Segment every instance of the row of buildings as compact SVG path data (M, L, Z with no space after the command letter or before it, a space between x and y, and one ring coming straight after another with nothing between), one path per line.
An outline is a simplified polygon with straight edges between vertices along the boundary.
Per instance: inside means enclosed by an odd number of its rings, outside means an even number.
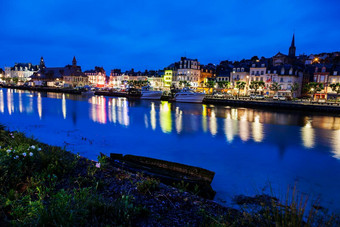
M77 65L77 59L74 57L71 65L67 65L63 67L46 67L42 56L39 65L33 65L30 63L18 63L11 67L5 67L5 71L0 70L0 76L2 80L20 83L32 82L36 84L40 84L45 83L49 86L80 87L87 85L98 87L127 88L129 81L148 81L151 86L157 89L169 90L172 87L180 87L185 85L198 90L206 90L213 83L215 88L233 94L239 93L242 95L248 95L254 91L250 86L253 81L262 81L264 85L255 91L268 96L275 94L271 89L274 83L279 84L279 92L284 95L296 97L303 95L303 86L310 82L318 82L324 84L324 90L316 95L321 98L328 98L336 95L329 86L332 83L340 83L340 52L326 53L315 55L303 55L296 56L295 38L293 34L292 41L287 55L279 52L275 56L268 58L255 56L250 59L244 59L240 61L222 61L219 65L211 64L203 65L196 59L192 59L185 57L181 57L180 61L173 63L161 70L146 70L143 72L132 69L124 72L120 69L115 69L111 70L109 76L102 67L96 67L91 70L82 71L81 67ZM244 88L239 91L236 83L240 81L244 82ZM222 87L221 84L228 85Z

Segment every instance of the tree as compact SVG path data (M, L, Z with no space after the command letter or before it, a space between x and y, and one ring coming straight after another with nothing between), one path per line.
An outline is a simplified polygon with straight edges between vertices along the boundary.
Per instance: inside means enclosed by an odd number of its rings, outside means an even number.
M281 91L281 85L276 82L275 82L270 86L270 90L274 91L275 93L276 96L277 94L277 93L280 89Z
M14 77L13 79L12 77L12 81L16 84L17 84L19 80L18 77Z
M314 97L316 93L322 90L324 89L322 88L324 88L322 83L315 82L311 82L307 84L306 83L305 87L308 92L312 94L312 99L310 101L314 100Z
M265 86L265 83L262 81L252 81L249 87L252 89L254 89L256 95L258 89Z
M334 83L330 84L330 86L332 90L332 91L336 92L337 96L336 101L337 103L339 92L340 94L340 83Z
M215 81L207 81L207 83L205 83L205 86L209 88L209 92L211 88L213 89L215 87L216 83Z
M188 81L184 80L185 81L179 81L179 85L183 87L190 87L190 83Z
M228 88L230 84L230 82L228 81L218 81L217 83L219 88L223 88L221 89L225 88Z
M238 81L236 82L236 86L238 89L238 97L239 99L239 94L241 89L244 90L245 88L246 82L242 81Z
M296 83L292 84L290 89L293 96L294 92L296 92L299 88L300 87L298 83L294 82Z

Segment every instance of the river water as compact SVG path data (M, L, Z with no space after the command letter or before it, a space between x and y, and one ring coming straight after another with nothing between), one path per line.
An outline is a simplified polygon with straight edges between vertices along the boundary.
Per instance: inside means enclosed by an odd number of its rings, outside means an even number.
M112 153L134 154L202 167L216 172L212 185L217 192L215 200L226 205L231 205L231 197L240 194L252 195L264 192L283 198L289 187L296 186L301 194L307 194L311 199L320 199L320 204L328 208L333 212L340 213L340 115L317 115L305 112L276 112L256 109L196 104L172 103L165 101L148 101L144 100L130 101L124 98L115 98L99 96L88 97L66 94L32 92L9 89L0 89L0 123L4 124L12 130L18 130L49 144L66 147L66 149L92 159L96 160L100 152L107 154Z

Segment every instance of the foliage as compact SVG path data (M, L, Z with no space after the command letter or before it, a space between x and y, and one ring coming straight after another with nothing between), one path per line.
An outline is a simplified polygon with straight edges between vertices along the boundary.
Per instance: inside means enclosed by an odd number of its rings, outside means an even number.
M230 82L228 81L218 81L217 83L219 88L224 89L224 88L228 88L230 86Z
M311 101L314 100L314 97L316 93L322 91L324 88L323 84L318 82L311 82L305 85L305 89L310 93L312 94L312 98Z
M33 139L25 137L22 133L5 131L3 125L0 128L0 223L17 226L73 226L78 225L82 226L115 225L131 225L132 221L136 218L147 213L147 211L144 207L134 205L134 197L127 195L122 195L121 197L111 200L104 199L97 191L102 182L90 176L74 179L70 176L74 175L79 163L79 156L71 154L60 148L44 145ZM79 188L67 187L62 186L68 181L75 182L75 186L79 184ZM104 165L107 161L103 158L100 158L98 163ZM98 166L92 165L99 170ZM151 184L150 188L156 187Z
M332 90L332 91L336 92L337 96L337 98L340 92L340 83L333 83L329 85Z
M281 85L276 82L275 82L270 86L270 90L275 91L276 94L277 92L277 91L281 90Z
M216 82L214 81L207 81L205 84L206 87L210 88L214 88L216 84Z
M154 191L158 189L159 187L160 181L156 179L147 177L146 179L140 182L137 182L137 190L140 192L145 194L145 193Z
M258 89L261 87L263 88L265 85L266 84L262 81L252 81L249 87L251 88L249 89L254 89L256 95Z
M190 87L190 83L188 81L184 80L185 81L179 81L179 85L183 87Z
M236 86L238 89L238 98L239 96L240 90L244 90L246 85L246 82L242 81L238 81L236 82Z

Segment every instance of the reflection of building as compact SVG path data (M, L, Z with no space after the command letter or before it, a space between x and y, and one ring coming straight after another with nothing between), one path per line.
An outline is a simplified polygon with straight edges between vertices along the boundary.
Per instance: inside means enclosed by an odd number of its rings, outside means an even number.
M310 121L308 119L307 122L305 126L301 128L301 136L303 144L304 147L309 148L313 148L315 144L315 138L314 129L313 129Z
M167 101L162 101L160 105L160 124L161 128L164 133L170 133L172 130L172 120L171 107L171 103L165 102Z

